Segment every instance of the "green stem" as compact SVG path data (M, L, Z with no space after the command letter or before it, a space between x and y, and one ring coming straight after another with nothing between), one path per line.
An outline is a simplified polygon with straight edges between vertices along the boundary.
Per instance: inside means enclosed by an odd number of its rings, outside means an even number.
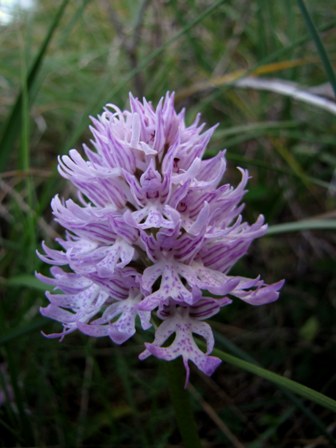
M164 366L171 398L175 413L177 423L183 442L185 448L202 448L198 433L197 427L191 407L189 393L184 387L185 379L185 372L180 359L171 362L167 362Z
M213 354L217 356L222 360L251 373L267 380L283 388L285 388L332 411L336 413L336 401L321 393L288 378L263 368L253 363L245 361L239 358L217 349L214 349Z

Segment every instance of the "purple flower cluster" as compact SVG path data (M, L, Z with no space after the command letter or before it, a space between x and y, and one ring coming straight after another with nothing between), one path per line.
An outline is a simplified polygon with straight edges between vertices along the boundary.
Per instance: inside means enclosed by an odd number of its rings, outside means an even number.
M52 279L37 273L39 280L54 286L55 292L45 292L50 304L41 310L42 314L63 324L63 332L48 337L61 337L78 329L89 336L97 337L108 336L118 345L135 335L137 320L144 331L154 326L155 337L152 343L147 343L139 358L143 360L151 355L169 361L182 356L189 381L189 359L206 375L211 375L221 361L210 354L213 350L214 340L210 325L204 321L232 302L231 297L236 297L252 305L261 305L277 300L283 281L268 285L262 280L229 275L230 269L246 252L254 239L263 235L267 228L261 215L252 226L243 221L241 214L243 207L241 203L248 179L248 172L240 168L241 180L237 188L221 183L226 167L225 152L220 152L213 158L201 160L215 127L203 132L204 125L199 123L200 116L189 126L185 125L184 110L178 113L174 110L174 95L168 93L160 101L155 109L150 102L139 100L130 95L130 110L121 111L116 105L107 104L102 115L92 119L92 149L84 145L85 158L75 149L59 159L59 173L78 189L78 204L71 199L63 201L57 195L51 202L54 217L67 231L64 239L56 239L62 250L49 249L43 242L44 253L38 256L45 262L51 264ZM194 334L206 341L206 351L202 351L194 340ZM167 340L174 335L173 342L167 346Z

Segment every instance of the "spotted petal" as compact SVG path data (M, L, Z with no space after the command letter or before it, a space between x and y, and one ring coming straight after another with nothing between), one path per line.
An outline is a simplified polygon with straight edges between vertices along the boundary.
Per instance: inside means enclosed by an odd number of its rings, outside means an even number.
M188 385L190 372L189 365L190 360L204 373L210 377L221 362L219 358L209 355L213 349L214 343L213 334L211 328L207 323L199 321L190 317L185 309L179 308L158 327L153 343L145 343L146 349L138 356L142 360L151 355L163 360L170 361L175 359L181 356L186 370L186 379L185 386ZM206 342L207 348L205 353L201 351L194 340L193 333L202 337ZM175 334L175 338L171 345L167 347L162 346L172 334Z

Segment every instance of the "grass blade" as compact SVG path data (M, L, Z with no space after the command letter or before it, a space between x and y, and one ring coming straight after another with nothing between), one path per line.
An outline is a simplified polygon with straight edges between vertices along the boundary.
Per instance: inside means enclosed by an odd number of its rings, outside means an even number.
M176 97L179 99L183 99L193 94L201 92L212 88L230 85L235 82L244 77L248 74L256 76L260 75L277 73L291 68L305 65L314 62L302 59L298 59L294 60L287 60L270 63L254 67L249 70L243 69L233 71L221 76L211 78L203 81L199 81L184 89L178 91Z
M23 274L21 275L13 276L4 282L8 287L20 287L34 289L39 291L43 291L50 290L53 288L51 286L43 284L42 282L35 277L31 275L27 274Z
M5 125L0 142L1 153L0 162L0 171L2 171L6 165L7 159L15 141L19 134L21 128L22 118L21 114L23 99L23 93L21 90L12 109L12 110ZM33 64L29 71L26 82L28 100L31 101L31 100L37 77L41 68L43 60L51 40L59 24L69 0L63 0L63 1L55 16L47 34L42 44Z
M20 157L20 164L23 172L28 172L30 169L30 118L29 95L27 81L28 81L27 64L27 49L24 43L24 37L22 34L21 39L21 100L21 134ZM29 207L29 213L27 213L25 218L26 224L26 233L25 237L31 254L27 259L28 265L34 266L34 261L36 258L33 253L36 246L36 217L33 212L34 208L34 187L31 176L27 176L24 181L24 188L27 194L27 203Z
M214 349L213 354L217 356L222 360L251 373L267 380L279 386L287 389L334 412L336 412L336 401L330 398L325 395L299 383L251 363L236 357L217 349Z
M309 219L295 222L286 223L275 225L269 226L267 233L267 235L272 235L291 232L296 232L308 230L336 230L336 220L326 219Z
M336 97L336 77L333 69L324 46L312 19L305 5L303 0L297 0L298 5L310 34L318 52L322 63L324 67L327 76L332 86L334 92Z

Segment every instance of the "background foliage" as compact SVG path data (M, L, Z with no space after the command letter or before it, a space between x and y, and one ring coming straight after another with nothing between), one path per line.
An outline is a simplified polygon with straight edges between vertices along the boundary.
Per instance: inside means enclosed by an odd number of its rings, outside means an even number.
M256 308L237 302L226 308L215 320L217 347L335 398L335 222L336 167L335 144L335 38L336 16L330 0L301 2L256 0L217 1L203 0L36 1L30 10L10 12L12 19L0 24L0 73L2 133L0 137L0 207L1 221L0 284L2 291L0 307L0 446L95 446L129 446L156 447L179 446L180 441L169 400L163 368L157 360L137 361L143 340L139 337L119 348L104 340L93 340L75 333L61 342L42 339L40 331L52 332L57 326L39 316L38 308L45 303L43 287L34 277L34 270L47 271L34 254L42 239L50 243L60 230L53 222L48 205L56 191L67 198L72 188L56 174L56 157L90 140L88 115L96 115L107 101L126 107L128 91L156 102L168 90L175 90L177 108L186 107L189 123L198 111L209 126L220 123L209 148L209 156L226 146L229 165L226 181L238 182L237 165L248 168L251 175L245 215L251 222L261 211L271 226L269 235L253 245L249 255L234 270L241 275L255 276L262 272L268 283L284 277L288 281L277 304ZM200 434L204 447L316 447L333 445L336 425L332 411L280 388L225 361L210 380L193 370L190 391Z

